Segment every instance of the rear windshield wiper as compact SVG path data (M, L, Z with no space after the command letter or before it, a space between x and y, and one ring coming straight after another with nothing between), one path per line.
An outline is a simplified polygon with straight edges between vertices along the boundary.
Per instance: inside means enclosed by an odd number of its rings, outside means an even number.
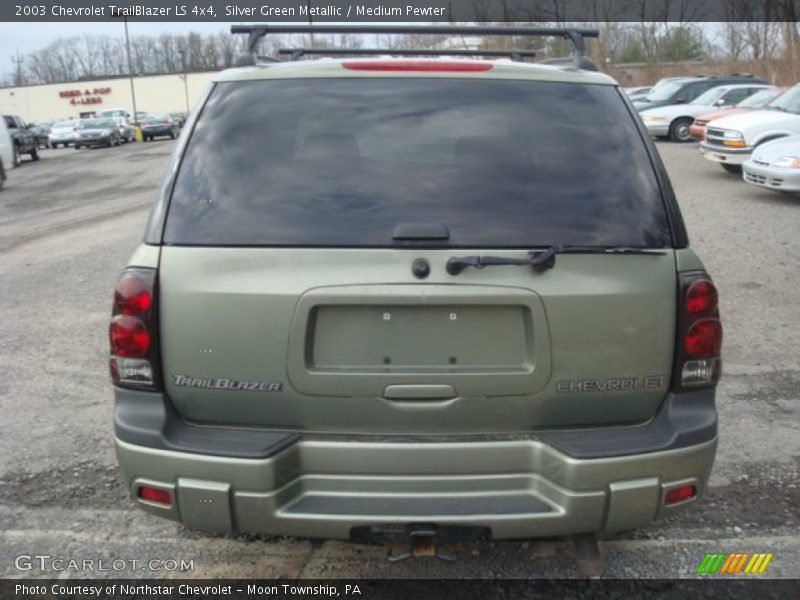
M517 258L493 256L466 256L449 258L446 264L446 271L451 275L458 275L469 266L479 269L489 266L504 266L511 265L532 267L535 271L540 272L553 268L555 264L555 258L557 254L624 254L647 255L664 255L664 251L645 248L638 248L619 246L606 247L586 246L554 245L544 250L538 251L530 251L527 258Z

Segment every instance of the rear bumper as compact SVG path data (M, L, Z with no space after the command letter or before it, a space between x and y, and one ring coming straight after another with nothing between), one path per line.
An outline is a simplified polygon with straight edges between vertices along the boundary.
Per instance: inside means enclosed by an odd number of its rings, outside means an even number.
M642 426L504 436L453 436L438 439L341 436L318 436L194 426L179 422L161 395L117 389L115 420L117 454L124 478L134 499L141 484L170 490L174 504L167 508L137 498L140 508L198 529L226 532L258 532L322 538L350 538L352 528L373 525L425 523L487 527L494 538L526 538L586 532L605 532L640 527L694 502L696 498L668 507L663 503L667 489L693 483L701 496L711 471L716 447L716 416L712 390L669 397L656 418Z
M161 128L143 128L142 131L143 135L152 136L170 136L173 132L172 128L167 127Z

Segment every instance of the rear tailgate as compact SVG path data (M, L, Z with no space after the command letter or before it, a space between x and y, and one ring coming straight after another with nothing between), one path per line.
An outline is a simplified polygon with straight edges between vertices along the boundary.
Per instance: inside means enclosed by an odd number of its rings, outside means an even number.
M674 344L675 261L673 252L648 256L560 255L553 269L539 274L524 266L465 271L456 278L445 274L444 265L453 252L441 250L345 250L164 247L160 267L161 348L166 389L179 413L191 421L318 431L420 433L511 432L550 427L640 422L654 415L668 388ZM430 260L432 275L422 284L411 275L410 263L420 257Z

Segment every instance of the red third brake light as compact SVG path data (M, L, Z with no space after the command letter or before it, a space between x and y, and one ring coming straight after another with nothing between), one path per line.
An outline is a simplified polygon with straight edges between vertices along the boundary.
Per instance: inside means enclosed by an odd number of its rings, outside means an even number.
M383 71L411 71L434 72L478 72L491 70L493 65L489 63L474 61L415 60L398 60L370 60L346 61L342 63L344 68L352 70Z

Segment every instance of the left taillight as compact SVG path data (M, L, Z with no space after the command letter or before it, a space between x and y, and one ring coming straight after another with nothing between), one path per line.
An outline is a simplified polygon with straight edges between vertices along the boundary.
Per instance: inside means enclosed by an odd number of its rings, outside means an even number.
M679 289L677 322L677 338L672 388L674 392L682 392L716 385L721 375L721 360L722 326L719 318L718 303L718 294L716 288L706 273L700 271L680 273L678 285Z
M110 370L113 383L122 387L160 389L159 380L157 341L156 270L144 268L129 268L123 272L115 287L112 314L109 330L110 356Z

